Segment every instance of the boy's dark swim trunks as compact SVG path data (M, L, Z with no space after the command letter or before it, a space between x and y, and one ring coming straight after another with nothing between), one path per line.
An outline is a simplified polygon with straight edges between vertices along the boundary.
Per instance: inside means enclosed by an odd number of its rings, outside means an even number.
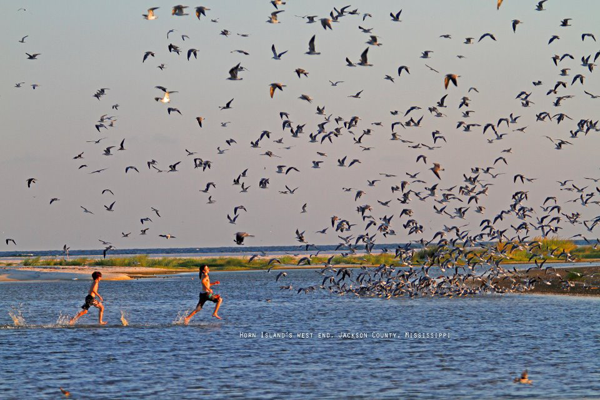
M81 308L85 310L90 310L88 309L92 306L97 306L97 304L96 300L93 296L89 295L87 295L85 299L85 303Z
M216 303L217 303L220 297L218 294L200 293L199 297L199 301L197 305L198 308L198 306L202 308L204 304L206 301L210 301Z

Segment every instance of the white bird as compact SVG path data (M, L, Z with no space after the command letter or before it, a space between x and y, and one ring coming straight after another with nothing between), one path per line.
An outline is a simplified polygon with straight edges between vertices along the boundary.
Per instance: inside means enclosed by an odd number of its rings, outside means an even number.
M278 20L278 14L284 12L284 10L279 10L271 13L267 22L272 24L276 24L280 23Z
M158 7L155 7L148 9L147 14L143 14L144 19L149 20L155 20L157 17L154 12L156 10L160 8Z
M156 86L155 88L162 90L164 93L163 97L155 97L155 100L164 104L169 103L170 103L170 94L175 93L177 93L177 91L168 91L165 87L161 86Z

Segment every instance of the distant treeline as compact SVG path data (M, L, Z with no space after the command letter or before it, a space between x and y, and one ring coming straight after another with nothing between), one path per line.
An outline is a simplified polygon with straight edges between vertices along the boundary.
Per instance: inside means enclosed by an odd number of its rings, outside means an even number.
M162 268L171 269L196 269L204 264L216 270L263 269L280 265L290 266L303 265L310 265L321 266L328 263L332 265L354 265L377 266L382 264L400 266L404 264L391 252L374 254L349 254L330 256L321 255L300 257L288 255L277 257L273 256L234 257L183 258L175 257L154 258L147 255L141 255L125 257L111 257L104 259L82 257L70 259L64 257L54 258L47 258L35 257L22 259L22 266L109 266ZM537 238L526 244L511 242L499 242L491 246L496 255L496 260L500 259L502 263L523 263L546 260L567 261L567 256L574 261L600 259L600 250L595 246L577 246L573 241L556 238ZM415 249L410 261L411 265L436 265L448 260L447 255L442 259L436 258L436 254L440 254L438 245L432 245L420 250ZM474 258L484 253L483 249L473 248L470 253ZM465 265L465 260L460 258L454 261L458 265ZM480 260L485 263L490 260Z

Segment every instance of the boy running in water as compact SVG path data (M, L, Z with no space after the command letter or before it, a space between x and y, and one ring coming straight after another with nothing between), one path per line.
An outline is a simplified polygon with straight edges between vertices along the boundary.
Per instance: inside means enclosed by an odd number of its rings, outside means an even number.
M84 315L87 314L90 307L93 306L99 309L99 323L103 325L107 324L103 320L104 307L102 303L103 299L101 295L98 292L99 282L102 276L101 272L95 271L92 275L93 281L88 294L85 299L85 304L81 307L83 310L70 320L70 325L74 325L79 318Z
M199 276L201 280L202 288L199 297L199 301L194 311L191 312L188 316L184 318L184 324L187 325L193 316L202 309L203 306L206 301L210 301L216 303L215 309L212 315L220 320L222 318L218 315L218 311L222 302L222 298L218 294L214 294L213 290L211 289L211 285L216 285L220 284L220 281L216 281L211 284L209 276L209 266L205 265L200 268L199 272Z

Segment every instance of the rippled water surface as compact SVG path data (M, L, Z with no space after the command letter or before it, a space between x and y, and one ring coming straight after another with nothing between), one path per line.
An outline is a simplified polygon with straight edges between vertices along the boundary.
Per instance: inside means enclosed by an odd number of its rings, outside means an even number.
M208 303L186 328L176 322L196 305L199 281L190 275L132 281L100 282L100 292L105 299L107 327L97 327L97 309L84 316L74 328L62 325L66 315L78 313L90 283L83 281L0 284L0 398L60 398L59 386L69 390L77 399L202 398L505 398L600 398L600 299L559 296L512 295L446 299L360 299L352 297L334 297L326 293L297 294L295 290L280 290L281 285L293 285L295 289L319 283L319 275L314 270L288 271L288 276L275 283L275 272L212 272L212 279L223 283L215 288L224 297L220 322L211 316L214 304ZM534 385L516 385L511 380L527 368ZM16 327L9 313L22 315L24 326ZM124 328L119 321L123 310L130 325Z

